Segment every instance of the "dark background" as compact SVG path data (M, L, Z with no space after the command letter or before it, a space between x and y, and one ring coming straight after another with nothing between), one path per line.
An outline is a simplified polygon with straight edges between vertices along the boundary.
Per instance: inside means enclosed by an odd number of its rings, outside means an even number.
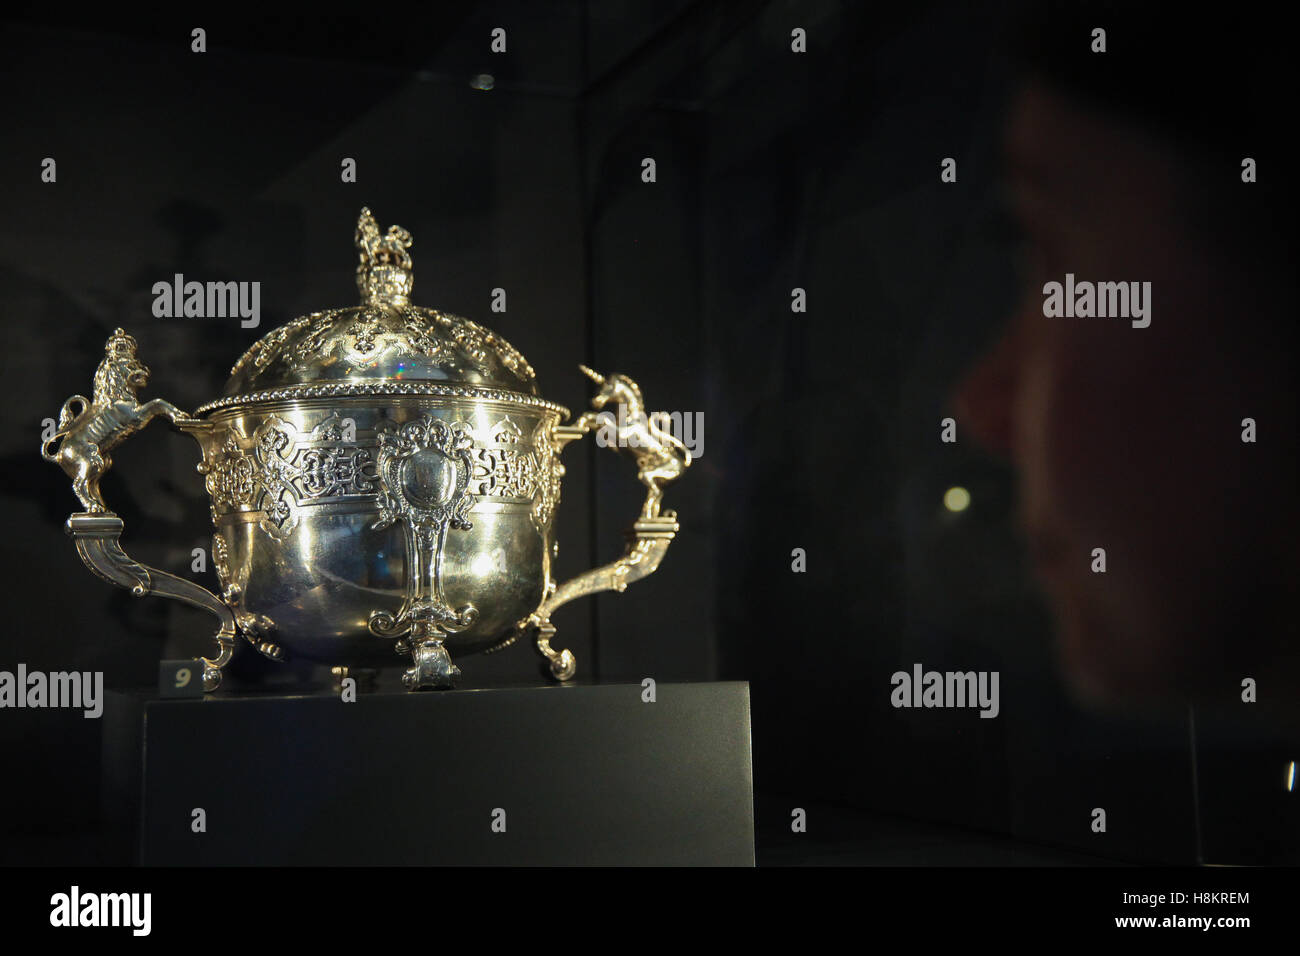
M628 590L564 608L555 621L585 680L751 680L759 862L1259 862L1294 858L1294 811L1274 749L1244 745L1240 730L1098 717L1072 705L1052 666L1049 621L1029 581L1009 521L1015 495L1011 472L967 443L939 443L949 388L1009 314L1014 286L1000 203L998 132L1012 77L995 51L999 16L959 3L886 8L847 2L571 2L466 4L405 20L121 23L45 18L0 24L6 79L0 171L0 293L5 331L0 459L5 613L0 668L104 670L109 687L149 685L160 657L205 653L211 618L166 601L139 601L88 576L60 526L77 505L61 472L36 456L41 421L89 383L107 335L119 324L135 335L154 376L147 391L189 410L218 395L232 362L257 338L298 314L355 303L353 229L361 205L414 234L415 303L465 315L498 330L531 360L545 396L580 410L590 393L576 363L634 376L652 407L705 413L704 454L666 496L684 526L658 574ZM96 861L100 727L74 711L0 712L0 821L14 862ZM182 571L211 530L193 443L156 425L117 452L104 497L126 519L126 549L145 564ZM570 448L560 510L561 579L614 555L640 500L632 462L585 445ZM889 675L917 661L929 669L1001 671L1001 713L891 709ZM188 279L261 281L263 321L153 318L151 286L178 271ZM471 682L541 682L530 648L459 661ZM940 502L950 485L971 489L972 508L953 515ZM808 834L789 834L790 808L810 809ZM940 159L958 157L959 183L940 183ZM507 29L508 54L489 52L490 30ZM190 53L192 27L206 27L208 52ZM1092 807L1107 809L1108 833L1090 832ZM58 183L40 183L43 157L57 159ZM357 159L358 182L339 182L342 158ZM789 51L793 27L808 31L808 53ZM807 290L808 312L791 314L791 288ZM489 311L492 288L507 289L508 312ZM806 549L807 573L791 573L791 549ZM645 156L657 160L657 183L640 181ZM470 86L481 73L495 78L490 92Z

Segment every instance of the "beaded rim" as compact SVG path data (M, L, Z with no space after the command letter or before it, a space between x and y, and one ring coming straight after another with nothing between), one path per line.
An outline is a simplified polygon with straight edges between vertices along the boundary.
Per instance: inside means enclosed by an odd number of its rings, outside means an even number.
M196 415L244 405L301 399L379 396L432 396L493 401L546 409L560 413L565 419L571 414L566 407L537 397L507 390L485 387L425 382L399 382L385 381L365 383L354 382L292 385L221 398L196 409Z

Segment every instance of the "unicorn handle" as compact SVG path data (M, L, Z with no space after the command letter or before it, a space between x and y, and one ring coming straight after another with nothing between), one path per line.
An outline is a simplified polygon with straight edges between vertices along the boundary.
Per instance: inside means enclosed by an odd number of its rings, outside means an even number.
M638 477L648 488L646 501L641 513L627 532L624 553L614 561L583 573L557 586L547 563L545 596L540 606L520 627L518 633L533 633L538 651L549 661L552 676L562 681L572 678L576 671L576 659L570 650L554 650L550 643L556 631L550 617L561 606L586 595L607 591L623 592L630 583L654 574L680 527L675 511L658 511L663 485L675 479L689 463L689 459L670 476L658 471L651 475L647 449L637 451ZM598 420L594 412L587 412L566 426L556 426L553 437L556 453L570 442L587 434ZM639 396L639 387L627 376L602 375L581 364L580 371L604 390L621 383ZM664 609L652 605L644 612L652 616L661 616ZM618 443L605 443L617 450Z

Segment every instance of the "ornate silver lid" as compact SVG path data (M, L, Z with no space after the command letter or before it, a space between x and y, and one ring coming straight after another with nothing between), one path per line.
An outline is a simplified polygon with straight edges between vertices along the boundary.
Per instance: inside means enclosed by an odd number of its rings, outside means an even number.
M539 398L533 367L504 338L469 319L409 304L413 275L410 233L395 224L383 235L369 209L361 209L355 240L361 257L355 278L363 300L360 306L314 313L296 319L263 336L235 364L221 398L198 409L198 413L257 402L304 398L374 395L441 395L498 400L552 408L567 414L567 410Z

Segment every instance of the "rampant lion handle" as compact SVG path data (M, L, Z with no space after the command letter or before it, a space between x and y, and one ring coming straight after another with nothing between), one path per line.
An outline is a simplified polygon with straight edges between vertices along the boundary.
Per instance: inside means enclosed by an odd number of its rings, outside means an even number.
M139 403L135 395L149 380L149 369L138 360L136 340L118 327L106 342L105 355L94 376L92 399L77 394L66 401L60 412L55 434L42 443L41 456L63 467L85 511L72 514L65 525L83 562L96 575L137 595L156 594L211 611L221 622L215 638L220 648L215 658L202 658L205 690L214 690L221 681L222 671L233 655L236 631L235 615L220 598L196 583L137 563L122 551L119 539L124 526L121 519L105 505L98 483L113 464L109 451L161 415L174 422L190 416L162 398Z

